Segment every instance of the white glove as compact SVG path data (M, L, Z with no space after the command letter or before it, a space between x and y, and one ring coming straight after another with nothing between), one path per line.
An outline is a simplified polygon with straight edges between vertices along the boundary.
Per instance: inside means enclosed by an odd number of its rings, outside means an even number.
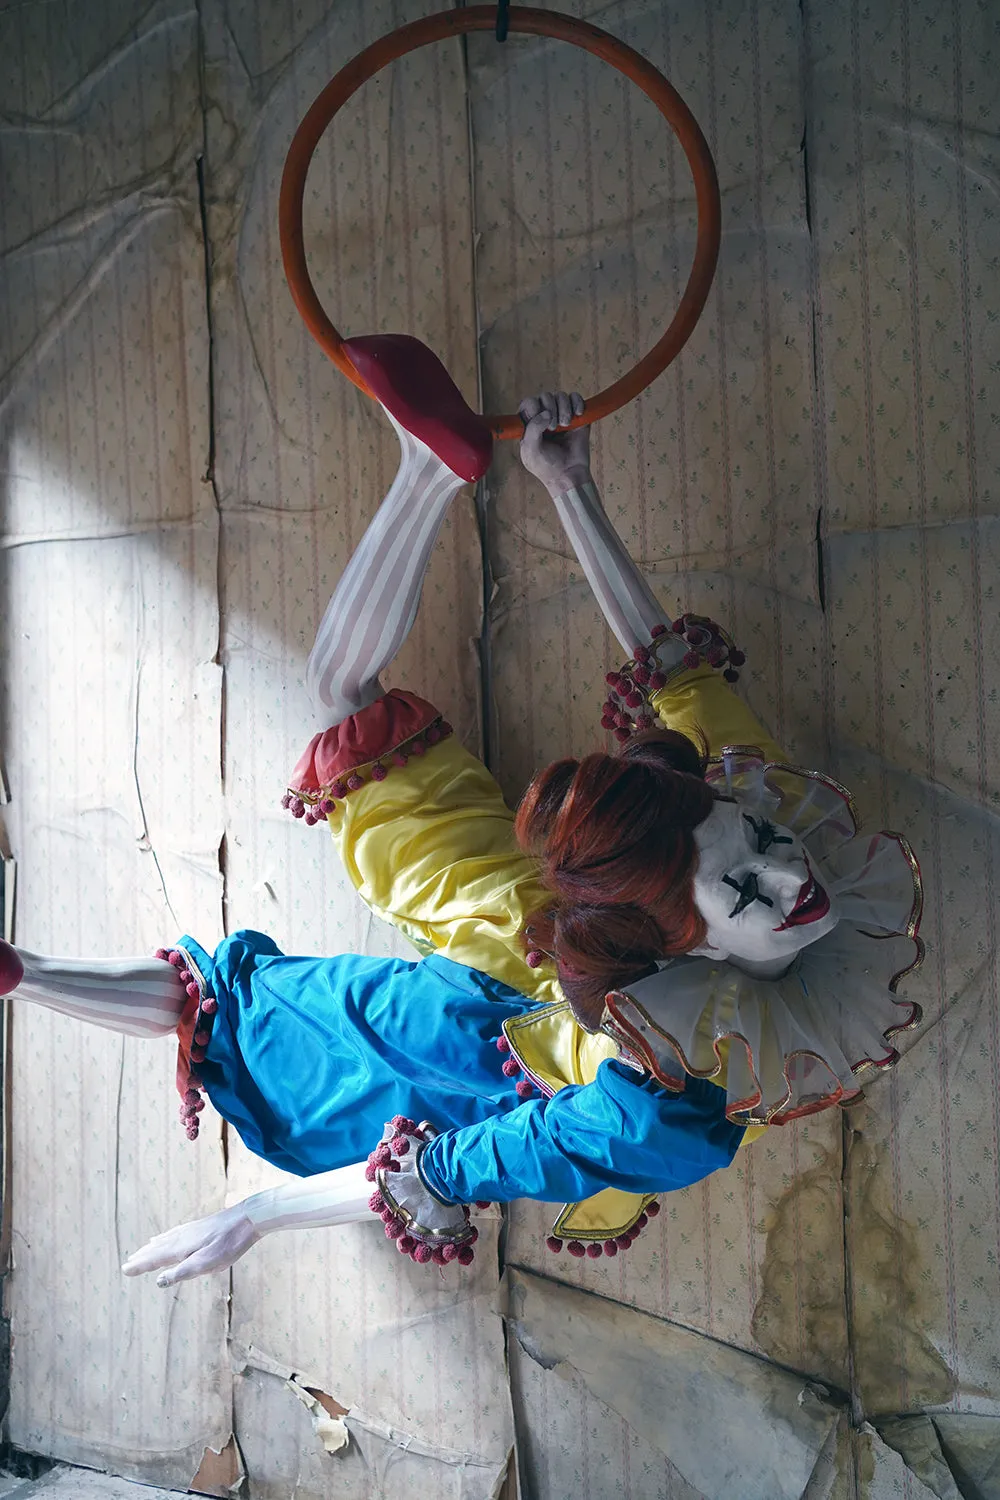
M259 1192L226 1209L158 1235L127 1259L122 1268L128 1277L161 1270L156 1284L163 1287L231 1266L267 1233L302 1227L329 1227L369 1220L371 1191L364 1162L303 1178L295 1178Z
M519 407L519 413L525 424L525 432L520 445L520 458L525 468L543 483L553 497L581 487L591 479L589 428L584 426L565 432L572 420L584 412L584 400L578 393L544 392L536 397L524 398Z
M157 1286L164 1287L205 1274L230 1267L260 1239L262 1231L248 1216L242 1203L197 1220L178 1226L155 1237L128 1258L122 1266L123 1274L132 1277L158 1270Z

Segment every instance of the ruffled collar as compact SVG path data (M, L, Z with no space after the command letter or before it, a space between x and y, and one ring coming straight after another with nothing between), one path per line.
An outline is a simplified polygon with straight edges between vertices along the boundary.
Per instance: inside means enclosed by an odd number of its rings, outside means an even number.
M707 778L752 812L789 827L799 836L824 886L836 897L842 916L836 928L800 953L789 971L778 979L754 979L725 961L689 956L666 961L655 973L607 997L602 1029L622 1047L624 1058L651 1072L665 1087L683 1089L685 1074L713 1078L725 1068L728 1117L742 1123L778 1123L858 1098L860 1073L893 1064L899 1057L891 1038L921 1021L920 1006L896 998L897 984L921 962L924 948L917 934L923 905L919 866L907 839L891 830L861 835L853 799L845 788L824 774L766 760L755 747L729 747L710 768Z

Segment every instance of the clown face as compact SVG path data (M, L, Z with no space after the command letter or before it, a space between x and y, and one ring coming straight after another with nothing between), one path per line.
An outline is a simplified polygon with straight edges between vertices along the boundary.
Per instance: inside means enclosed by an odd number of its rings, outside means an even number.
M778 975L788 967L797 952L831 931L840 918L834 901L822 885L821 872L814 870L800 840L789 830L747 810L744 805L720 800L694 834L699 856L693 887L697 906L708 926L705 945L695 951L708 957L728 960L752 974Z

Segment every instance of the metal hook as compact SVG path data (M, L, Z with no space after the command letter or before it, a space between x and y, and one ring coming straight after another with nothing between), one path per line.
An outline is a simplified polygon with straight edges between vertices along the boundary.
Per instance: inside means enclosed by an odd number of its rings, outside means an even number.
M497 42L505 42L508 34L509 12L509 0L498 0L495 34Z

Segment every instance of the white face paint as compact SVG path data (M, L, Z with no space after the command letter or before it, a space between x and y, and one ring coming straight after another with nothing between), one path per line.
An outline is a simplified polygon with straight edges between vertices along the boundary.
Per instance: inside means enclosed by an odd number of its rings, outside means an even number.
M694 830L699 859L694 882L695 903L708 925L706 944L696 952L715 958L727 958L753 972L781 973L797 952L832 930L839 920L838 909L810 865L803 844L789 829L773 823L737 803L718 801L707 819Z

